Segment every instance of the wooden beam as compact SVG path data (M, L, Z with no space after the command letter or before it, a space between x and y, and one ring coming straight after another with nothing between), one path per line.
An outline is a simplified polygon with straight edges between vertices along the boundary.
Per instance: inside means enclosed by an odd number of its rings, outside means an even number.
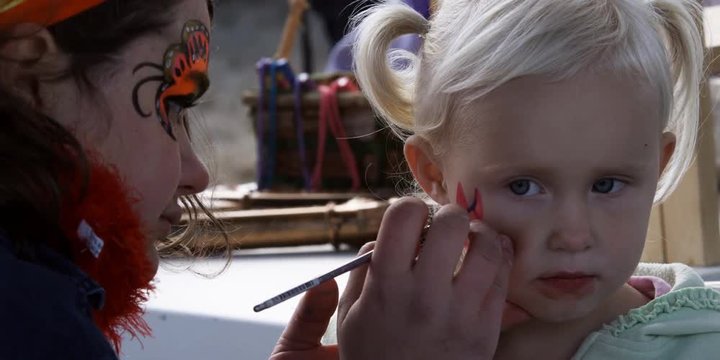
M705 7L703 13L703 30L706 49L706 64L707 62L706 73L707 76L720 75L720 6L712 6L710 7Z
M707 77L714 76L720 76L720 46L710 48L706 50L706 56L705 54L707 64L705 74Z
M720 234L718 220L718 198L713 131L712 105L710 100L708 84L704 83L701 94L701 123L698 140L697 156L694 163L677 189L662 206L662 223L665 240L667 262L680 262L695 266L720 265Z
M702 84L700 103L700 125L696 160L677 189L664 204L655 207L651 215L645 249L642 256L643 261L681 262L693 265L720 265L720 234L718 222L718 207L717 174L715 158L713 119L713 110L708 83ZM706 51L706 76L710 76L720 74L720 33L720 7L704 7L703 23Z
M649 220L648 231L641 259L642 262L650 262L661 263L666 262L665 249L665 238L662 220L662 205L658 205L653 208Z

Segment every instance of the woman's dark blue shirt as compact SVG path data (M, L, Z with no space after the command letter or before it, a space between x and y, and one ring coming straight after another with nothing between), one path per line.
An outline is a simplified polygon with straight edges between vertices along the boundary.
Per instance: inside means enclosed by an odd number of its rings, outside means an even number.
M116 360L117 356L109 343L91 319L91 309L102 307L104 300L104 290L65 257L47 247L39 246L32 261L22 260L16 254L12 242L0 232L0 360L71 359Z

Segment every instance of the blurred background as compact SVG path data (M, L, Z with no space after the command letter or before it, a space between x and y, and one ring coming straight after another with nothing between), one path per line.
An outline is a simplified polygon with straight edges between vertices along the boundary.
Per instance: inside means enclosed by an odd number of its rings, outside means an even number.
M188 359L265 359L300 299L296 298L259 314L251 311L253 305L339 265L354 257L356 251L345 248L339 251L329 244L314 246L299 246L286 249L248 249L235 251L232 267L219 276L210 280L184 270L191 265L202 273L213 273L223 268L224 260L213 258L199 264L187 259L179 259L171 264L165 263L157 276L157 290L148 303L146 319L154 331L154 337L142 340L127 339L123 360ZM200 134L199 151L204 154L216 184L238 184L256 181L256 141L253 131L253 119L242 100L243 92L259 89L256 64L260 58L273 56L279 44L288 11L288 0L217 0L217 9L212 30L211 87L203 102L195 112L198 118L194 125ZM345 33L347 20L358 8L372 4L370 0L316 0L311 2L312 9L306 13L305 25L297 35L289 60L296 73L304 71L321 72L327 68L332 47ZM720 0L704 0L705 6L717 6L713 11L705 14L717 19L710 31L716 40L713 46L720 46ZM700 227L714 229L711 235L704 235L705 242L717 243L717 210L708 215L716 218ZM711 77L709 99L714 109L720 98L720 81ZM678 207L685 217L677 217L683 222L696 218L700 207L693 203L692 208ZM707 280L720 280L720 267L697 268ZM708 121L715 121L709 129L716 139L720 139L719 112L715 109ZM714 141L715 156L705 168L715 173L720 159L720 141ZM702 190L700 200L718 202L715 188ZM679 248L694 248L701 254L706 248L681 243ZM658 252L665 255L678 249L659 248ZM715 265L719 262L702 260L695 264ZM341 277L337 281L342 289L347 278ZM720 258L720 251L709 251Z
M205 139L199 145L217 184L234 184L255 181L256 143L248 110L241 100L242 92L259 89L256 63L260 58L273 56L280 41L283 27L288 10L287 0L217 0L218 7L212 31L213 54L211 60L211 88L196 112L200 118L196 125ZM311 0L312 9L305 14L305 25L297 37L289 61L297 73L306 70L321 72L326 68L331 47L339 41L346 28L346 22L351 15L377 0ZM717 103L720 83L716 78L710 78L713 103ZM720 6L720 0L703 0L705 6ZM720 140L720 127L715 120L715 136ZM720 160L720 141L715 141L717 156ZM715 110L714 117L718 116Z
M274 53L281 36L282 28L288 8L287 1L237 0L218 1L218 8L213 25L211 42L213 47L210 69L211 86L197 112L201 117L200 122L201 132L207 136L211 147L206 154L210 161L209 165L218 183L240 183L254 180L256 145L248 112L241 100L241 93L247 89L258 89L258 78L255 65L260 58L270 56ZM324 66L324 59L329 49L329 40L316 13L307 14L316 54L316 66ZM300 64L300 51L294 51L292 63Z
M255 180L256 144L252 128L252 121L240 98L243 91L259 89L256 63L260 58L273 56L280 41L285 20L288 13L288 2L284 0L219 0L212 30L211 87L197 113L201 118L199 126L208 139L205 152L210 161L209 167L214 174L217 183L241 183ZM305 14L305 25L298 34L289 60L296 73L308 70L312 72L324 70L331 47L343 34L347 20L355 10L373 2L365 0L356 1L344 0L311 0L312 9Z

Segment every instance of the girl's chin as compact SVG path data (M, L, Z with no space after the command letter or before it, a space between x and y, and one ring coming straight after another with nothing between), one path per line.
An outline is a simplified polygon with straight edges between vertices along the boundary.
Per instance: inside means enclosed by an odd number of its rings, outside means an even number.
M521 307L509 301L506 301L502 319L501 330L504 331L521 324L532 320L533 316L527 311Z
M574 307L570 306L561 306L554 306L531 312L533 317L545 322L556 323L562 323L576 320L585 317L592 312L592 308L581 306L583 307L578 306Z
M540 321L554 323L561 323L576 320L587 316L596 308L596 303L590 296L583 299L566 300L554 300L545 298L541 299L534 299L526 303L518 302L518 306L522 308L528 313L531 318L536 319Z

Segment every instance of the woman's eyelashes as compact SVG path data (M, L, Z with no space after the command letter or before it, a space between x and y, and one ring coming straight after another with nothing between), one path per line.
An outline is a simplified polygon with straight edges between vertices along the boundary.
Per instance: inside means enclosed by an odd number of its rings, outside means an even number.
M172 99L167 102L167 106L169 119L172 123L179 124L183 125L187 120L187 111L197 105L197 102L192 102L178 101Z

